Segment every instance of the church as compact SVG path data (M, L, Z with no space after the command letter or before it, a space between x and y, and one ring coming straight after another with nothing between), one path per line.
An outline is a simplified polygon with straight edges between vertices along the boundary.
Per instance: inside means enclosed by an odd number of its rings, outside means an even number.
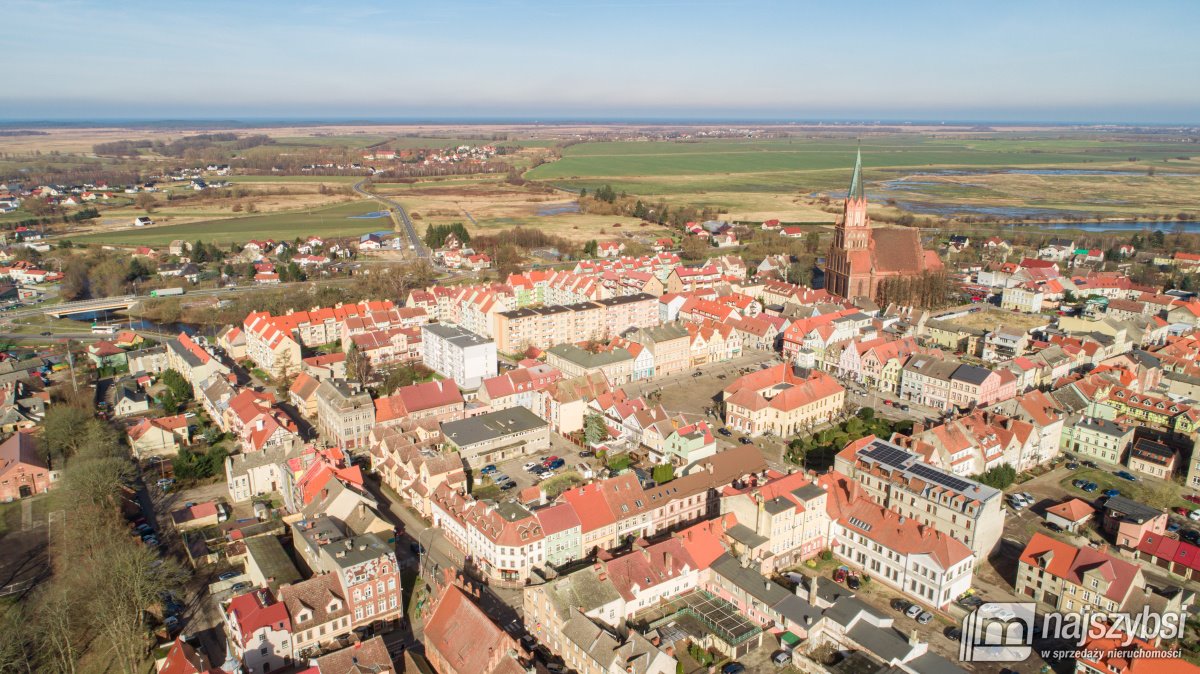
M825 275L825 289L834 295L846 298L867 297L877 301L882 285L891 280L918 277L926 272L943 270L943 264L935 251L922 249L919 229L904 227L873 229L868 216L862 176L861 149L857 157L842 216L835 227L835 235L826 260Z

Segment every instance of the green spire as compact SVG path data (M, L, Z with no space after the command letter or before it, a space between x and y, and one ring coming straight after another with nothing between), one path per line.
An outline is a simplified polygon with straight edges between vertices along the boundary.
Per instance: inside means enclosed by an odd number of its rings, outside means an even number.
M851 182L848 193L848 199L859 199L863 198L863 186L861 174L862 170L861 147L858 148L856 160Z

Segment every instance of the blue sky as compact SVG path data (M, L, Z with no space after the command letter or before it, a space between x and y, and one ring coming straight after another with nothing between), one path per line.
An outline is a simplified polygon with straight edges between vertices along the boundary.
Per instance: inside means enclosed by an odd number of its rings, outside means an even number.
M1093 121L1200 123L1200 40L1200 3L1188 1L1105 2L1009 1L808 3L793 1L632 0L357 2L111 2L62 0L7 0L0 35L0 60L11 67L0 103L0 119L422 117L634 118L638 117Z

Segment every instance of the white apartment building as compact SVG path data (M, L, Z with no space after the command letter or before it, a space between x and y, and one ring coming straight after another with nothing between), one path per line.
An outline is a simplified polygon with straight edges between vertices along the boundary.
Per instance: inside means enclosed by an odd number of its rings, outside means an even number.
M975 555L964 544L933 528L863 498L854 502L833 525L833 551L836 556L861 569L871 577L899 590L926 605L943 608L971 587Z
M457 326L442 324L427 324L421 327L422 335L421 346L423 364L431 369L454 381L463 389L477 389L484 379L496 376L498 372L497 352L495 342Z

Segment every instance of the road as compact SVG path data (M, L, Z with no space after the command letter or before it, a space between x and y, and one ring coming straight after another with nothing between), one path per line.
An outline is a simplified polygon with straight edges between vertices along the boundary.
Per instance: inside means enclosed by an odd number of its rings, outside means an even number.
M366 181L365 179L355 184L353 188L357 193L387 205L394 213L398 214L402 225L406 231L412 248L420 258L431 259L431 253L418 236L414 225L405 208L399 203L391 199L373 194L367 191L362 187Z

